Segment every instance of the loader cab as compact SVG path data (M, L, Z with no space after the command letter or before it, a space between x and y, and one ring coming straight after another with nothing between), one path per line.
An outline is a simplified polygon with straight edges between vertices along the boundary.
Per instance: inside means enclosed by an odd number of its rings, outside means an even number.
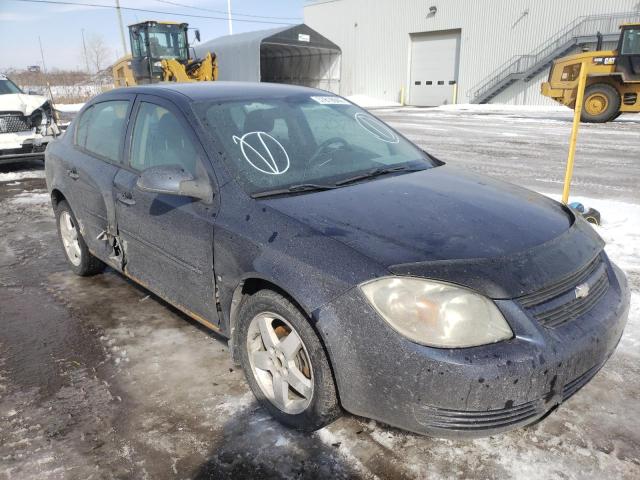
M640 23L638 24L627 24L621 26L621 33L618 46L618 57L616 62L617 66L616 70L624 75L625 81L636 82L640 82Z
M147 21L129 26L130 39L132 51L131 68L138 84L160 82L163 76L162 60L174 59L183 64L189 62L189 46L187 34L188 24L184 23L175 23Z

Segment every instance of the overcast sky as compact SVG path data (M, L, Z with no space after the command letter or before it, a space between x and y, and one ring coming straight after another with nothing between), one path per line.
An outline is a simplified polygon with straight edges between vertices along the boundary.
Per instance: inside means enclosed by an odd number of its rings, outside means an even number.
M82 54L82 28L87 39L92 35L100 35L108 42L113 59L122 56L122 51L116 9L107 8L22 2L14 0L0 0L0 72L8 68L23 68L29 65L41 64L38 35L42 41L47 69L58 68L82 68L84 61ZM170 5L176 3L211 10L226 12L227 0L120 0L121 6L162 11L168 14L122 11L125 28L129 24L149 19L183 21L200 30L202 41L228 34L227 14ZM233 28L234 33L271 28L281 25L302 23L302 7L305 0L232 0L232 13L281 18L257 18L239 15L234 17ZM114 5L116 0L62 0L71 3L86 3L106 5ZM179 14L225 17L221 20L187 17ZM246 22L242 20L274 22L278 24ZM127 48L129 51L129 42L127 37Z

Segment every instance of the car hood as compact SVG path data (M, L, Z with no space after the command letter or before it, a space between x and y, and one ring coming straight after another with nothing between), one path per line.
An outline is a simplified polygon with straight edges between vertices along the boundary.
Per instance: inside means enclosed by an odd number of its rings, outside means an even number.
M511 297L526 293L557 276L571 271L590 256L595 256L602 246L597 235L584 234L594 238L582 252L585 240L563 239L575 235L574 216L559 203L531 191L509 184L458 170L447 165L419 172L386 177L338 189L264 200L273 208L304 223L319 232L346 244L396 273L437 278L478 288L494 298ZM575 258L561 262L533 282L520 272L516 278L515 258L523 266L522 255L529 256L551 244L559 244L562 250L568 249L569 243L578 241L573 247ZM496 268L508 271L495 273ZM487 283L487 276L496 276Z
M38 95L14 94L4 94L0 96L0 112L20 112L24 115L29 116L37 109L47 102L48 98Z

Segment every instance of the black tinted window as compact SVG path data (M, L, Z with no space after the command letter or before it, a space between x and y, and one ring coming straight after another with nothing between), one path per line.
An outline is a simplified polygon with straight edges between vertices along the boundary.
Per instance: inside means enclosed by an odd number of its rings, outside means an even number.
M141 171L152 166L167 165L179 165L195 176L197 152L189 136L176 116L170 111L158 105L142 102L137 115L133 135L130 163L133 168Z
M119 161L120 145L125 132L126 119L129 101L108 101L99 103L95 105L84 113L80 120L77 128L76 143L90 152L106 158L113 161Z

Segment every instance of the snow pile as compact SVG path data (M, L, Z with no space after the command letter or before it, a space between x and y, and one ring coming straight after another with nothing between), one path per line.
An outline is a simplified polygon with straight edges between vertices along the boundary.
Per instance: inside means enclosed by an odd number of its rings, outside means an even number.
M32 192L25 192L14 196L10 201L13 205L31 205L46 204L50 201L50 197L48 193Z
M594 227L606 243L606 251L612 260L627 273L636 272L640 273L640 205L619 201L604 199L598 199L576 196L571 196L569 202L580 202L587 208L594 208L601 213L601 225ZM549 197L559 201L560 195L550 194ZM635 290L639 289L640 285L635 285Z
M27 171L18 171L12 172L0 173L0 182L6 182L24 179L29 178L44 178L45 174L44 170L29 170Z
M498 104L448 104L434 107L435 110L457 111L464 112L519 112L571 112L570 108L560 105L520 105Z
M365 95L361 95L353 95L345 97L350 101L356 104L361 107L365 108L386 107L396 107L400 106L400 103L371 97Z

